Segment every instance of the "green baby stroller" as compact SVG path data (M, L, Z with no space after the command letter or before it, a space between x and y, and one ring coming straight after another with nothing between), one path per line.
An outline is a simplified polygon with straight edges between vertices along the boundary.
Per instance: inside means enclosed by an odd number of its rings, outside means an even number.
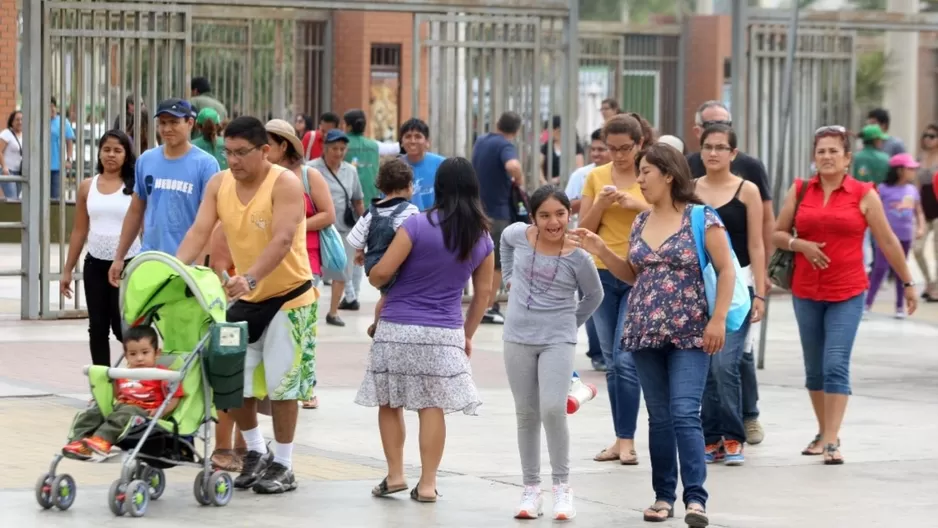
M114 379L167 380L173 392L181 382L184 395L170 415L163 415L170 398L156 412L157 419L138 419L131 422L115 445L125 453L120 478L114 481L108 493L108 505L115 515L144 516L150 501L160 498L166 487L165 469L180 465L194 466L201 469L194 482L194 496L199 505L227 505L233 494L233 481L228 473L213 470L209 453L211 425L214 418L213 401L221 408L239 408L243 389L243 360L247 342L246 323L226 323L226 295L217 276L208 268L187 266L170 255L159 252L145 252L134 258L125 271L120 290L121 313L127 326L153 325L161 336L163 352L157 363L167 369L85 367L94 401L105 417L114 409ZM43 508L67 509L73 504L77 490L75 480L68 474L55 474L63 455L56 454L48 472L41 476L36 486L36 499ZM196 448L196 439L203 443L202 453Z

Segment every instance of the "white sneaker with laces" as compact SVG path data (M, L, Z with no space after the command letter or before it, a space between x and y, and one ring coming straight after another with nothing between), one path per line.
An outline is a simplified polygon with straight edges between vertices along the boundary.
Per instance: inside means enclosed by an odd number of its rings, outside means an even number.
M543 506L542 493L539 486L525 486L520 503L517 509L514 517L517 519L536 519L543 514Z
M558 521L571 520L576 517L576 511L573 505L573 493L568 484L561 484L553 486L553 497L554 501L553 508L553 519Z

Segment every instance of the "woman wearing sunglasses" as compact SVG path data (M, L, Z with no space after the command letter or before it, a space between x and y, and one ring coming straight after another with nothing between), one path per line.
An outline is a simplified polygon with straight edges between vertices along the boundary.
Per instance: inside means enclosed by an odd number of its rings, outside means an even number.
M859 182L849 175L851 138L842 126L824 126L815 132L813 158L817 173L807 180L796 180L788 192L777 220L773 243L777 248L785 248L795 253L792 287L793 304L803 350L807 387L818 426L818 433L803 451L802 455L823 455L825 464L838 465L844 462L840 449L839 432L851 390L849 370L852 347L863 312L865 291L870 287L863 260L863 233L869 228L876 243L903 284L909 314L914 312L917 304L914 285L902 246L888 223L882 202L870 183Z

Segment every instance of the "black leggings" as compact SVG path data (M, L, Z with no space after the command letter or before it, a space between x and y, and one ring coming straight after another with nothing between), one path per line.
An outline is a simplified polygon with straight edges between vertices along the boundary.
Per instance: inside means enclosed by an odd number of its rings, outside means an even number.
M84 262L83 275L84 290L89 317L89 343L93 365L110 366L111 362L109 335L112 331L118 342L122 340L121 316L119 305L119 288L112 287L108 280L108 272L112 264L111 260L101 260L86 254Z

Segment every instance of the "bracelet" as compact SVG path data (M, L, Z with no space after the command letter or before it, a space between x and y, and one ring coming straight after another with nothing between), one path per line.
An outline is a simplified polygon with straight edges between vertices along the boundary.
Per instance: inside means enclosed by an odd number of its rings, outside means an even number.
M789 251L793 251L793 243L796 241L796 237L791 237L788 244Z
M753 295L753 298L756 299L763 300L761 301L765 302L765 298L762 296L757 295Z

